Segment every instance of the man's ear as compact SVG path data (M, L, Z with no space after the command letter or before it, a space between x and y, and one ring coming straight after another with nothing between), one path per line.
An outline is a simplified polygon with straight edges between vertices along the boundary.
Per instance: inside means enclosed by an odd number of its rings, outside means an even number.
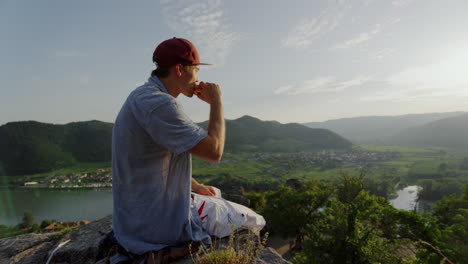
M176 64L174 68L176 75L176 76L181 77L183 71L183 67L182 64L177 64L177 66Z

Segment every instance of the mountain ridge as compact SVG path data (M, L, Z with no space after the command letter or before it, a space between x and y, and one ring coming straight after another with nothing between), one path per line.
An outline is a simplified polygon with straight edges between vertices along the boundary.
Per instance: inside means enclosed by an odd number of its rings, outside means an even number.
M355 143L376 144L386 144L387 139L411 127L415 127L429 123L434 121L467 113L462 111L457 111L455 112L435 113L413 114L390 116L366 116L328 120L323 122L314 122L302 123L306 126L316 128L325 128L339 134Z
M468 113L437 120L420 126L409 128L396 134L388 139L388 142L393 144L400 145L429 146L456 148L468 148Z
M24 121L10 122L0 127L0 174L15 175L21 175L45 172L80 162L106 162L111 160L111 141L113 124L96 120L88 121L72 122L65 124L51 124L34 121ZM265 121L249 116L244 116L235 120L226 120L227 134L225 152L290 152L327 149L345 149L351 147L351 143L337 134L325 129L317 129L309 128L297 123L283 124L276 121ZM203 127L208 121L200 123Z

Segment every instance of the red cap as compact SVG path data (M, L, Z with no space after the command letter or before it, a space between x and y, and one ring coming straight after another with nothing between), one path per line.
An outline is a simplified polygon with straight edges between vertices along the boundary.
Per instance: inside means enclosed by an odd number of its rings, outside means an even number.
M179 38L174 37L174 38L166 40L159 44L156 48L153 54L153 61L159 66L164 67L168 67L173 66L177 64L190 65L211 65L204 63L200 63L199 56L198 52L193 44L189 41L185 39Z

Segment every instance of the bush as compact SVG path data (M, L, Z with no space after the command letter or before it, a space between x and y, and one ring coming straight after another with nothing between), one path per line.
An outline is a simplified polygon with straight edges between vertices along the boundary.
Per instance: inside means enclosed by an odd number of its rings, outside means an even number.
M40 227L43 228L44 228L50 225L51 223L52 225L52 220L46 219L42 221Z
M28 232L32 232L39 231L41 228L39 224L35 223L28 229Z
M21 224L20 222L20 228L25 229L32 227L34 221L34 217L33 213L29 211L25 211L23 214L23 220Z
M247 193L243 195L248 199L249 199L249 207L253 209L255 211L259 212L263 210L266 204L265 193L260 193L250 192L252 193Z

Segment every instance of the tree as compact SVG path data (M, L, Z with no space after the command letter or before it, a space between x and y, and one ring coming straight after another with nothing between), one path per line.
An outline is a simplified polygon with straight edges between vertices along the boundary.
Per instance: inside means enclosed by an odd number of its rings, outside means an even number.
M447 253L448 258L457 263L461 263L468 259L468 183L462 186L462 193L459 195L452 195L445 197L438 202L434 208L434 216L438 219L441 229L441 236L439 244L443 251Z
M325 206L328 201L331 194L332 185L328 183L312 179L306 182L302 187L295 189L287 186L276 192L271 192L266 195L267 203L262 213L273 230L273 232L277 232L284 237L288 237L295 236L297 244L301 244L304 239L304 232L306 227L310 220L320 208Z
M388 220L385 216L388 210L393 210L385 198L370 195L364 189L362 177L343 175L342 183L334 188L334 193L322 210L316 212L307 226L305 235L308 239L304 243L303 250L295 257L298 263L366 263L399 263L399 258L393 252L398 245L395 241L383 237L382 226L387 226L382 222Z
M26 229L32 227L34 221L34 217L33 213L29 211L25 211L23 214L23 220L21 224L20 222L20 227L24 229Z
M245 193L244 195L248 200L249 198L249 207L258 212L262 211L264 208L266 204L265 193L261 193L252 192L248 193Z
M462 194L449 196L438 202L434 216L428 213L422 214L415 211L407 211L394 209L385 197L371 195L364 189L363 176L343 175L340 183L336 185L312 180L301 186L284 187L276 192L270 192L267 196L267 202L263 212L268 224L272 226L273 230L284 236L296 236L296 241L303 241L301 251L294 256L297 263L352 263L362 264L379 263L383 264L406 263L404 259L408 255L399 255L400 248L418 248L416 257L411 263L416 264L463 263L468 257L468 184L464 185Z

